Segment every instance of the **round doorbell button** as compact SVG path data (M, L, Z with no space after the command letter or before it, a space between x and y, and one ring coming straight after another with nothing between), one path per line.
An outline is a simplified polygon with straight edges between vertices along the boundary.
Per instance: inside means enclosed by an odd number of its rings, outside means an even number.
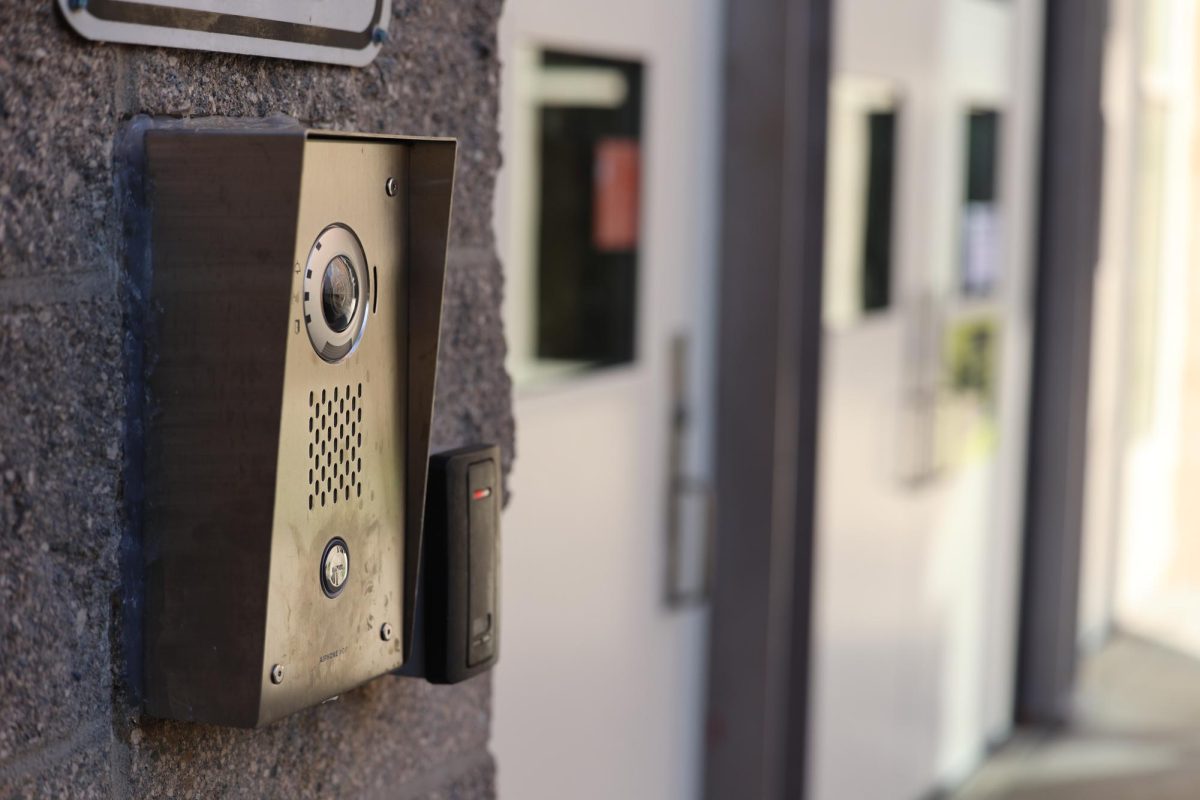
M336 597L345 586L349 576L349 559L348 548L344 540L339 537L334 537L326 546L323 553L320 572L321 585L325 594L330 597Z
M325 228L316 239L306 261L303 282L303 312L309 338L317 354L326 362L335 363L347 358L358 345L364 333L370 306L369 266L361 241L347 225L336 223Z

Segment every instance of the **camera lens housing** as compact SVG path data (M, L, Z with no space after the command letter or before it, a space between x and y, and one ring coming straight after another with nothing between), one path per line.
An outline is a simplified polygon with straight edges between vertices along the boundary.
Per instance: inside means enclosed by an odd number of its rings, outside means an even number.
M358 283L355 265L344 255L339 255L331 259L325 269L322 284L322 311L327 325L334 331L338 333L344 332L351 324L357 304Z
M335 223L322 230L311 248L304 268L303 295L304 320L310 340L317 354L327 362L336 363L348 357L358 345L365 330L370 307L370 291L368 262L359 239L349 227L341 223Z

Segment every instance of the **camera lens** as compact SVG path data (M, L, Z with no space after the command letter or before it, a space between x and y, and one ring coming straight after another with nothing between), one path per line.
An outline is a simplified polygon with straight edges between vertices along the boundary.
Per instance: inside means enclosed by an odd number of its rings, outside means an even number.
M332 259L326 267L322 282L322 310L326 323L334 332L341 333L349 327L356 310L358 299L358 280L353 264L346 256L340 255Z
M302 309L309 340L319 358L328 363L339 363L355 350L363 336L371 310L371 284L370 263L357 236L350 228L341 223L334 223L323 229L310 249L304 266L302 282L303 294Z

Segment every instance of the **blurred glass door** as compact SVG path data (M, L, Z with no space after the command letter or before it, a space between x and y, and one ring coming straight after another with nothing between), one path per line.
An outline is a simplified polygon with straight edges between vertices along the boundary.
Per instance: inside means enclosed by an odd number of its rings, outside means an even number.
M1016 641L1029 359L1032 236L1035 219L1041 4L1033 0L839 0L836 5L830 106L823 351L814 626L810 792L814 800L892 800L930 795L963 779L1011 725Z
M1104 214L1100 263L1096 278L1084 563L1080 600L1081 636L1084 646L1099 647L1114 627L1200 657L1200 498L1195 489L1200 473L1200 301L1200 239L1197 225L1200 137L1195 114L1200 93L1200 5L1194 0L1113 0L1106 66L1105 116L1106 129Z
M496 227L506 274L505 324L516 391L517 448L512 501L506 512L501 593L503 653L494 675L494 746L500 796L516 798L690 798L699 796L707 616L704 606L707 453L717 172L718 4L715 0L645 3L640 0L509 0L501 23L501 131L505 162L497 192Z

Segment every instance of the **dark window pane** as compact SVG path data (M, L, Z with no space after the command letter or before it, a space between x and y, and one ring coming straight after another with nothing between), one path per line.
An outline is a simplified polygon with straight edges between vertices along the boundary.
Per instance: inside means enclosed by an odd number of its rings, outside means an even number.
M999 127L999 113L994 111L971 111L968 117L968 127L967 202L994 202L997 198L996 180Z
M890 303L890 291L896 122L895 110L868 113L868 166L863 258L862 305L864 312L885 309Z
M541 76L557 86L552 97L543 101L538 113L540 127L535 356L541 360L560 360L597 366L633 361L635 352L641 156L642 66L636 63L547 51L542 55ZM596 91L596 86L617 87L615 92Z

